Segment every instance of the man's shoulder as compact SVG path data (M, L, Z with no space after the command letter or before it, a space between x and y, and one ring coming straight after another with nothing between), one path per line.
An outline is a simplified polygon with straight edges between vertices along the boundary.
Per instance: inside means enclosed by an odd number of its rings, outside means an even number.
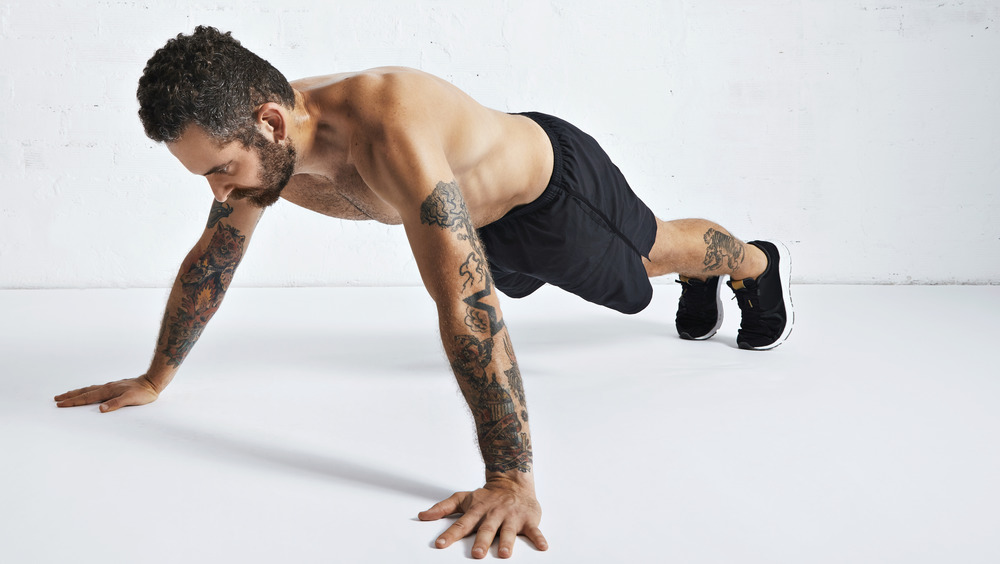
M403 140L422 139L421 144L433 143L449 136L446 132L463 126L462 118L481 109L479 105L455 86L442 79L419 70L402 67L384 67L356 73L342 79L327 99L331 111L343 117L358 139L376 141L388 139Z
M291 83L294 88L317 102L344 104L360 107L418 99L429 90L456 88L443 80L428 73L415 69L404 67L379 67L360 71L310 77L296 80Z

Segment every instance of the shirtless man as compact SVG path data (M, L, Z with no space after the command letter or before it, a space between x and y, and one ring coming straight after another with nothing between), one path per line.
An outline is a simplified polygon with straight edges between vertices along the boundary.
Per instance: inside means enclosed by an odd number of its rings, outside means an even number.
M529 422L520 372L495 289L521 298L547 282L624 313L636 313L648 304L652 292L649 277L678 272L683 286L676 322L682 339L709 339L720 326L719 277L728 274L744 315L738 339L740 348L769 349L783 341L790 331L789 262L784 246L765 242L742 243L717 224L704 220L659 221L637 197L594 140L562 120L541 114L511 115L485 108L447 82L413 69L389 68L303 79L290 84L278 70L214 28L199 27L192 35L173 38L150 59L138 84L139 113L148 137L163 143L188 171L206 178L215 197L204 233L182 263L171 291L150 367L143 376L68 392L54 398L60 408L101 402L100 412L153 402L171 380L223 298L265 207L280 198L333 217L403 225L427 291L436 303L443 346L474 418L486 472L485 486L471 492L458 492L418 515L423 520L436 520L454 513L463 513L435 542L440 549L476 532L471 556L482 559L497 536L499 557L510 557L516 535L525 535L541 551L548 546L538 526L542 515L534 490Z

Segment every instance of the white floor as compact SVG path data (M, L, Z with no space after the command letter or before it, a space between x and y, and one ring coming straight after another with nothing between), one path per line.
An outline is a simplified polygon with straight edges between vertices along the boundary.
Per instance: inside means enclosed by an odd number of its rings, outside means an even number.
M837 563L1000 563L1000 372L997 358L1000 287L795 286L796 325L788 343L768 353L735 349L738 310L728 301L726 325L714 340L698 343L680 341L671 327L677 288L661 286L651 307L636 317L621 316L548 288L525 300L503 302L524 377L531 414L537 483L550 550L541 554L520 538L513 558L526 562ZM451 562L468 560L472 540L442 551L431 544L448 523L419 523L415 515L455 489L476 488L482 476L470 418L441 353L432 303L421 288L389 289L235 289L170 389L155 404L102 415L93 407L57 410L50 398L72 388L135 375L145 369L165 297L164 290L0 291L0 562Z

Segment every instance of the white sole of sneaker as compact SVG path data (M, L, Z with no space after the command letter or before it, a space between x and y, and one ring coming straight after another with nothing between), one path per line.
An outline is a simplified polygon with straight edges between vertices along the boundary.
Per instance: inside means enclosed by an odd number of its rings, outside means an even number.
M785 245L779 241L770 241L777 248L779 255L779 278L781 282L782 290L782 297L786 313L786 321L785 326L781 334L777 340L769 345L758 347L754 347L750 350L770 350L780 345L787 339L791 332L794 322L794 310L792 304L790 289L791 263L790 253Z

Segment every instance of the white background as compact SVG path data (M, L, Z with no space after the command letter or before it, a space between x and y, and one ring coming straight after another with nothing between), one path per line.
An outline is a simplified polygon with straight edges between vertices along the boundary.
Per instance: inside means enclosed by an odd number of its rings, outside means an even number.
M147 58L170 37L204 23L229 30L248 47L273 63L290 78L392 64L412 66L443 76L489 106L507 111L540 110L571 120L600 139L643 199L663 218L698 216L715 219L743 238L772 237L786 241L794 254L796 282L851 283L997 283L1000 279L999 177L1000 167L1000 4L994 0L934 1L817 0L607 1L251 1L165 2L33 0L0 4L0 191L0 288L168 286L180 261L203 227L211 199L206 182L190 175L163 149L145 138L136 114L135 86ZM245 286L419 284L402 229L330 220L281 201L261 223L236 283Z

